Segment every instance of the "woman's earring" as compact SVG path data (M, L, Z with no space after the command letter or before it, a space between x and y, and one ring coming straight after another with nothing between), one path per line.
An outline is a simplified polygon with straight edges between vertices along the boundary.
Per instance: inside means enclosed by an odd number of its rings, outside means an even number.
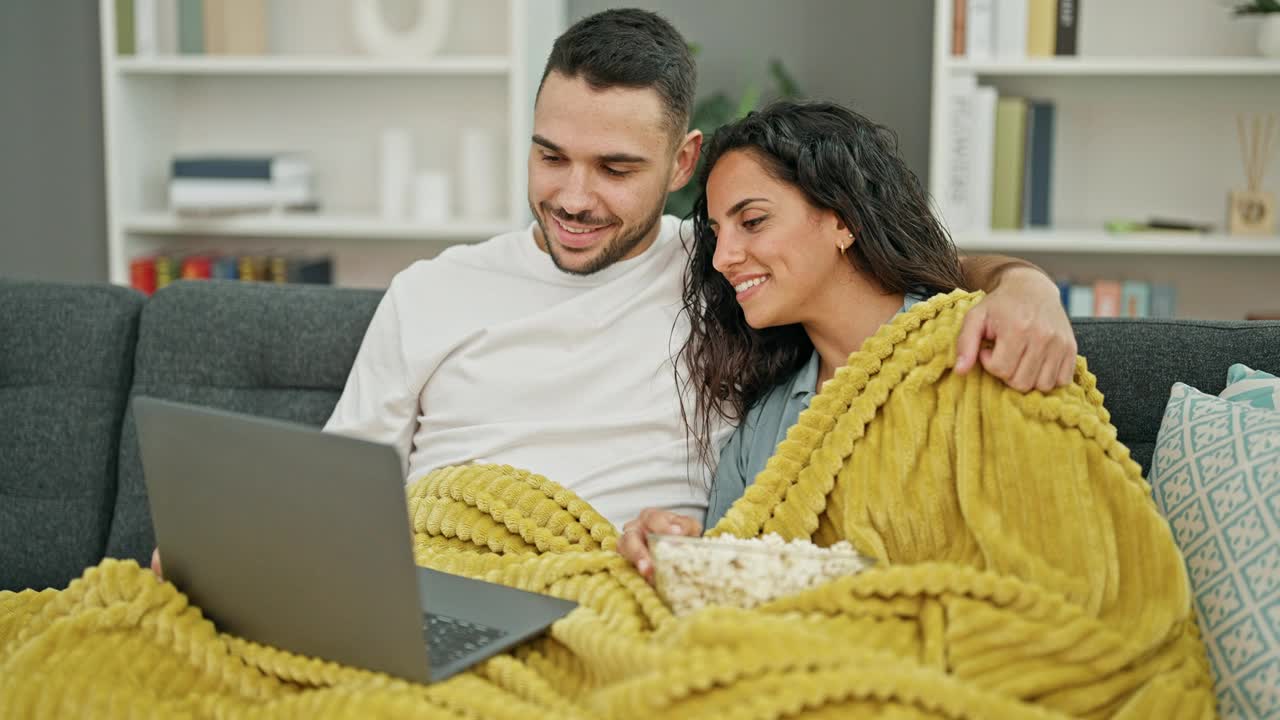
M844 254L851 243L841 244L837 243L840 250L841 254ZM854 234L851 232L849 232L848 235L850 239L854 239Z

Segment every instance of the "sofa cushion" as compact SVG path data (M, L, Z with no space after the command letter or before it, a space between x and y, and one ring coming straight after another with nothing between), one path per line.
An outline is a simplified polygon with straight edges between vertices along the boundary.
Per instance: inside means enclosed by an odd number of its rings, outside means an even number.
M1280 410L1280 379L1269 373L1252 369L1245 365L1237 363L1231 366L1228 372L1227 385L1219 395L1221 398L1238 402L1244 402L1261 409Z
M1265 718L1280 713L1280 569L1280 413L1207 395L1181 383L1175 384L1168 401L1149 478L1157 504L1169 520L1177 542L1186 559L1198 616L1212 663L1220 710L1225 717Z
M153 295L141 315L132 395L146 395L320 426L327 420L340 394L367 327L382 293L378 291L226 281L176 282ZM154 541L131 408L126 413L120 444L119 487L106 555L148 561Z
M110 285L68 285L0 280L0 457L0 589L62 587L101 558L106 541L116 489L116 467L119 433L130 381L139 314L146 299L134 291Z
M1280 373L1280 322L1214 322L1142 319L1073 319L1080 353L1087 358L1090 370L1095 374L1121 441L1130 449L1133 457L1147 472L1170 390L1175 382L1182 382L1212 395L1224 389L1228 368L1236 362L1275 374Z

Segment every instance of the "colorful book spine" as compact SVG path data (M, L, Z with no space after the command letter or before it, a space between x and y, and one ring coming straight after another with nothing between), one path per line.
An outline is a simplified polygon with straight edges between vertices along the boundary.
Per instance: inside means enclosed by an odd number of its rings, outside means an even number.
M133 16L134 24L134 46L135 54L141 56L153 56L159 53L159 9L157 4L161 0L134 0Z
M994 0L967 0L966 6L967 14L965 22L966 38L965 42L967 57L975 60L990 59L994 53Z
M1056 114L1054 103L1047 101L1034 101L1029 103L1027 114L1026 164L1024 172L1023 218L1025 227L1048 227L1052 225L1052 192L1053 152Z
M1147 283L1139 281L1125 281L1122 285L1122 296L1121 301L1122 307L1121 316L1132 318L1144 318L1150 316L1150 287Z
M178 48L180 54L193 55L199 55L204 53L204 15L203 0L178 0Z
M1057 0L1057 18L1055 38L1055 54L1059 56L1077 55L1078 39L1079 8L1081 0Z
M312 174L310 164L301 158L287 154L250 156L230 155L193 155L175 156L170 163L170 177L177 179L207 179L281 181L308 179Z
M1121 285L1118 281L1100 280L1094 283L1093 294L1094 306L1093 310L1096 317L1103 317L1112 318L1121 316L1121 308L1122 290Z
M956 57L964 57L966 53L966 34L967 0L953 0L952 25L952 55Z
M130 265L130 278L131 286L146 295L151 296L156 290L155 258L151 256L132 258Z
M212 261L210 257L203 255L192 255L183 259L181 265L181 279L210 279L212 276Z
M1072 284L1070 288L1068 308L1068 314L1072 317L1089 317L1093 315L1094 309L1093 287L1089 285Z
M1151 286L1150 303L1151 317L1170 319L1176 317L1176 291L1172 285L1162 284L1156 284Z
M999 230L1018 229L1022 221L1023 175L1025 164L1025 140L1027 105L1026 99L1015 97L1001 97L997 101L992 196L991 228Z
M1025 58L1027 54L1028 40L1028 0L994 0L994 54L1001 59L1014 60Z
M235 280L239 280L238 265L238 261L236 257L232 256L220 256L214 260L212 270L212 279Z
M1027 57L1052 57L1055 53L1057 14L1056 0L1025 0L1028 4L1027 16L1026 53Z
M162 254L156 256L154 261L155 273L155 288L157 291L164 288L178 278L178 270L176 260L173 256Z
M130 56L136 54L134 0L115 0L115 34L117 55Z

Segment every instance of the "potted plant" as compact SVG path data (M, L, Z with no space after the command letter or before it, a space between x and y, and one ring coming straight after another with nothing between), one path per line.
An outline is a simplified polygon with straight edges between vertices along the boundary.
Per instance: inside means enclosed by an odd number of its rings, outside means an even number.
M1262 23L1259 29L1258 42L1259 53L1267 57L1280 58L1280 0L1251 0L1247 2L1236 4L1234 8L1234 14L1238 16L1252 16L1257 15L1262 17Z

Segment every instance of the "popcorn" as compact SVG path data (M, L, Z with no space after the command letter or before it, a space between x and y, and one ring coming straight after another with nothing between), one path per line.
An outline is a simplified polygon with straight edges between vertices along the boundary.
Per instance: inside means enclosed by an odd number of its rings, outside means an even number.
M676 615L683 615L710 605L752 608L780 597L797 593L841 576L855 574L871 566L873 561L857 552L846 540L826 549L805 540L786 541L774 532L759 538L745 539L728 536L708 538L653 534L649 535L649 547L654 563L656 588Z

